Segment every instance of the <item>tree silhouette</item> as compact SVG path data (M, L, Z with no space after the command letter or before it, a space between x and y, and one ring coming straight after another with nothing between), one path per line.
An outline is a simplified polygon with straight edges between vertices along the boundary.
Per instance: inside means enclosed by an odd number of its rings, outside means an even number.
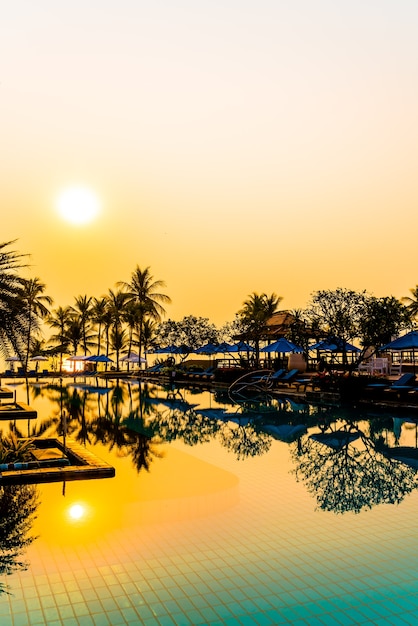
M324 439L317 441L311 437L304 437L291 447L293 460L296 466L294 472L298 481L302 480L310 493L315 496L320 509L337 513L344 513L350 511L356 513L380 504L387 503L393 504L401 502L407 494L418 487L417 473L411 468L387 457L377 450L372 440L353 425L347 423L336 430L329 429L321 434L330 434L327 446ZM355 435L362 445L357 446L353 442Z
M23 556L24 550L37 538L29 535L39 502L36 487L31 485L13 485L0 487L0 575L11 575L14 571L27 569L28 565ZM7 591L7 587L0 583L0 592Z

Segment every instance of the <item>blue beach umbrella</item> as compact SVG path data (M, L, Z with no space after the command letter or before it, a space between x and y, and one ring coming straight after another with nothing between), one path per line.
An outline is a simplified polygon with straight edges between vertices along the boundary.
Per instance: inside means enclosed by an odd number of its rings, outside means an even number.
M325 351L334 352L361 352L360 348L357 347L349 343L337 338L323 340L313 345L309 346L309 350Z
M295 353L303 353L303 348L289 341L284 338L280 338L275 342L261 349L260 348L260 352L273 353L271 352L282 353L292 352Z
M381 347L380 350L391 350L398 351L415 350L418 346L418 331L412 331L408 333Z
M231 345L226 351L227 352L235 353L236 352L252 352L255 350L250 345L243 341L241 341L236 344Z
M403 351L412 351L412 356L414 373L415 375L415 351L418 347L418 331L412 331L408 333L383 346L382 346L380 350L390 350L402 352Z
M85 359L87 362L102 363L109 363L114 361L105 355L94 355L96 356L87 357L89 358Z
M199 354L212 355L218 352L218 346L210 342L209 342L193 351L195 352L193 353Z
M223 342L217 346L217 353L226 353L230 351L231 346L232 345L226 342Z

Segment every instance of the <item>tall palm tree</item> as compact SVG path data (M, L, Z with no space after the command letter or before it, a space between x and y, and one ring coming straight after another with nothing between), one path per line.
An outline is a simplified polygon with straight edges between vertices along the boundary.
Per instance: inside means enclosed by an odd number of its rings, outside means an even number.
M412 319L418 316L418 285L416 285L415 288L411 288L410 291L412 297L408 296L402 298L403 302L407 303L407 307Z
M73 315L70 319L66 327L65 332L65 342L71 345L74 357L77 353L78 347L83 341L83 327L81 322L78 316Z
M50 341L58 345L58 350L60 357L60 373L62 370L63 354L67 353L67 346L69 342L67 330L73 316L72 308L68 306L64 308L60 306L51 313L47 320L48 325L52 328L58 331L50 337Z
M91 317L91 313L93 305L93 298L86 295L82 296L78 296L75 300L75 305L73 308L76 314L78 315L82 330L82 344L84 352L84 355L87 355L88 347L88 339L87 335L90 329L89 324ZM88 338L91 339L91 336ZM91 340L89 343L91 344Z
M91 318L93 322L98 328L97 333L97 355L99 355L101 350L102 342L102 330L105 326L107 305L107 301L105 297L99 298L94 298L91 310Z
M24 370L27 372L33 331L39 330L39 320L45 319L49 313L49 306L51 306L53 301L51 297L43 294L47 286L37 277L30 279L24 279L20 297L23 305L24 314L27 322L27 332L26 347L24 365Z
M269 296L266 293L260 294L253 292L243 304L243 308L239 311L239 315L246 329L247 338L254 341L256 366L259 362L259 358L260 342L266 330L266 325L271 316L275 313L282 298L273 293Z
M144 320L142 336L143 342L143 346L145 357L146 358L147 351L150 346L156 335L156 321L149 319Z
M126 330L118 325L112 327L110 334L110 345L116 356L116 370L119 371L119 358L121 351L126 348L127 342Z
M26 266L22 262L24 256L15 251L6 250L7 247L15 243L15 240L0 244L0 351L3 355L7 355L12 348L19 356L23 356L26 343L27 329L26 319L22 312L20 297L22 292L23 280L19 275L17 271Z
M123 334L123 347L120 342L120 339L123 328L124 317L127 300L127 294L121 290L115 291L109 289L107 297L107 313L109 325L107 331L107 338L108 344L112 349L116 349L115 346L118 346L116 353L117 361L116 369L119 369L119 352L126 344L125 336Z
M144 323L146 319L151 319L159 321L165 313L164 304L169 304L171 301L170 297L158 291L165 286L164 281L154 279L150 272L149 266L142 270L137 265L131 276L131 281L127 283L123 282L118 283L122 288L126 290L129 300L136 302L138 306L138 317L137 324L138 346L139 358L141 357L143 338Z
M123 319L127 326L128 330L128 352L131 353L134 342L134 333L137 327L140 313L140 309L138 305L135 301L132 300L127 303L125 307Z

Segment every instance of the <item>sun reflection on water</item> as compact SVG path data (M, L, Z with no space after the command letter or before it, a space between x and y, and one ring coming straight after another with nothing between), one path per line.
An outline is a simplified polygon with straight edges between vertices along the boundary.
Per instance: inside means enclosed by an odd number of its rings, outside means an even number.
M86 509L85 505L78 503L76 503L71 506L68 510L68 514L70 519L76 521L82 520L82 519L86 517Z

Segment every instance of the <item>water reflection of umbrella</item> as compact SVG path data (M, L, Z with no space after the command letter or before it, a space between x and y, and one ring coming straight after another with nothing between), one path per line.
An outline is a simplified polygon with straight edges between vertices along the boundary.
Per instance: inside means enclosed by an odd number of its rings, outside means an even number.
M290 443L301 437L301 436L307 432L307 427L303 424L295 424L297 425L289 424L266 424L262 426L262 430L263 430L275 438L287 443Z
M280 353L286 353L290 352L297 353L303 353L303 348L289 341L284 338L280 338L275 342L261 349L260 352L264 352L269 353L273 352Z
M336 450L340 450L359 438L360 436L360 432L353 432L342 430L325 433L315 433L310 435L310 438Z

